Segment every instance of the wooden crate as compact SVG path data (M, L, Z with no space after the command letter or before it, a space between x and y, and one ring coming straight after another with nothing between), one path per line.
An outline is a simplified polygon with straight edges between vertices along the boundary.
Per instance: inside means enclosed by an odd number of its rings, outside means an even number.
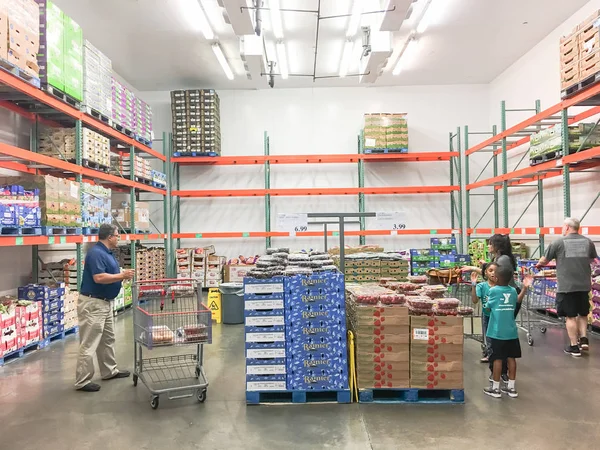
M600 50L600 33L598 29L596 29L595 33L590 33L585 40L580 40L580 46L579 44L580 52L580 57L583 59Z
M579 80L583 82L584 81L588 78L593 76L599 72L600 72L600 60L599 60L594 63L586 67L581 69L580 72Z
M582 39L582 35L584 35L583 38L588 33L594 29L592 28L597 28L600 23L599 18L600 20L600 9L589 16L578 26L578 30L581 34L580 35L580 40Z
M574 85L579 82L580 78L580 66L579 62L575 62L570 65L566 67L561 69L561 89L565 89Z
M567 55L577 51L579 47L579 33L572 33L571 35L560 37L560 42L559 49L561 56Z

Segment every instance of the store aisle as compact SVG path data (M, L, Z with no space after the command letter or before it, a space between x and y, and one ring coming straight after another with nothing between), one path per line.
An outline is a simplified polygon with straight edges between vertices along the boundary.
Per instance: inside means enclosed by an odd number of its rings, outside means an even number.
M518 373L519 399L494 400L481 393L487 375L485 366L478 363L478 344L468 341L466 345L465 381L467 401L465 405L348 405L326 404L259 406L246 407L244 400L244 350L242 326L214 326L214 344L207 347L206 370L211 382L206 403L199 404L193 399L171 401L161 398L159 410L150 409L148 392L143 385L133 388L131 379L102 382L102 391L96 394L79 393L72 389L78 343L76 338L71 338L0 368L0 418L3 442L14 448L34 449L38 448L92 450L128 449L279 449L283 448L308 449L332 448L339 449L431 449L482 448L548 449L573 447L577 444L595 446L600 440L596 399L600 393L600 339L591 339L592 355L577 360L562 353L562 330L549 330L546 336L536 336L536 347L523 346L524 354ZM133 350L131 316L130 311L117 319L118 358L123 367L130 368Z

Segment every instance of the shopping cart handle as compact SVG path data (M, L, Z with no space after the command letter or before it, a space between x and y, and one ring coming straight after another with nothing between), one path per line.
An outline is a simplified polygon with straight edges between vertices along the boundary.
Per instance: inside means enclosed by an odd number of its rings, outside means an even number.
M191 282L195 282L198 280L191 278L172 278L170 279L147 280L139 280L135 283L158 283L171 282L180 281Z

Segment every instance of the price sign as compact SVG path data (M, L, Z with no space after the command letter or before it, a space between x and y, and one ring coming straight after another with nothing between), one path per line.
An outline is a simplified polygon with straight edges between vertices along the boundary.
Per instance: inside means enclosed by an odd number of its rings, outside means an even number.
M385 230L396 231L403 230L407 228L405 217L405 213L400 211L401 212L376 212L376 228L381 230Z
M279 213L277 219L277 227L278 231L290 232L290 236L295 236L297 232L306 232L308 229L307 213Z

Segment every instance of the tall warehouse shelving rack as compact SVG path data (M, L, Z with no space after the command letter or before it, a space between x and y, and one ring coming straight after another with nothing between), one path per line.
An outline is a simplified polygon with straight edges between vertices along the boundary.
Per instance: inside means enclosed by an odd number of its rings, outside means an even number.
M7 109L23 117L31 123L30 140L30 151L0 142L0 168L14 171L22 174L43 175L48 174L53 176L73 179L79 183L86 182L102 185L129 195L132 221L135 214L135 201L139 199L141 194L159 196L166 217L169 210L170 197L166 190L136 182L133 169L129 178L113 175L86 167L82 163L82 130L84 125L109 138L111 142L111 151L125 155L129 154L132 169L136 154L146 158L152 158L162 162L163 170L167 173L167 157L161 153L114 129L108 125L65 103L7 72L0 71L0 107ZM23 246L32 246L32 271L35 282L38 274L38 259L39 246L58 244L75 244L77 273L77 286L80 286L83 268L83 244L98 241L97 236L72 235L40 236L13 236L1 235L0 240L0 247ZM39 126L58 127L75 127L76 162L72 163L65 160L36 153L38 146L38 130ZM121 234L121 241L130 241L132 266L135 270L135 242L140 241L163 241L168 252L168 228L163 233L149 234ZM163 136L163 145L169 141ZM133 222L131 229L136 230ZM170 149L164 148L166 154Z
M544 219L544 180L556 177L562 177L563 185L563 212L565 217L571 216L571 174L575 172L597 172L600 165L600 146L570 154L568 131L568 125L575 124L600 113L600 83L541 112L540 101L536 101L534 109L507 109L505 102L501 102L501 129L499 135L495 126L490 133L470 132L468 126L464 127L465 148L466 230L468 239L472 236L498 233L538 237L539 245L534 254L543 255L545 246L545 236L561 233L562 224L554 224L550 227L546 226ZM519 168L528 152L526 152L513 170L508 169L508 152L529 143L531 135L541 130L558 124L562 124L562 154L560 158L529 167ZM511 225L509 219L509 189L517 187L533 184L535 194L523 212ZM477 222L473 226L472 221L471 201L472 191L485 187L493 187L493 194L478 194L493 197L491 203ZM475 180L471 183L469 161L471 156L477 152L490 152L492 156ZM518 223L536 199L538 227L518 227ZM531 111L536 114L507 129L507 113ZM596 181L588 187L597 193L594 199L580 219L583 220L592 209L600 197L600 177L596 177ZM494 212L494 228L478 228L479 223L492 207ZM469 138L476 134L491 134L491 137L476 145L469 147ZM600 226L583 225L582 233L591 236L600 236ZM573 116L568 115L569 108L577 106L592 106L585 111ZM493 167L493 177L480 179L485 170L491 163Z
M171 157L170 161L175 165L171 174L173 189L171 193L174 199L174 205L172 213L172 238L177 240L176 247L182 239L264 238L267 247L271 246L272 238L290 236L290 232L272 231L271 196L333 196L348 195L357 196L359 213L365 213L365 195L440 194L450 194L451 200L452 219L450 228L434 229L366 230L364 217L360 219L360 230L345 230L344 236L359 236L360 243L364 244L367 236L416 235L458 235L463 228L462 219L461 173L459 160L460 150L460 136L458 131L450 136L450 151L437 152L372 154L364 152L362 135L358 136L358 152L350 154L276 155L272 155L268 133L264 132L264 155L256 156L180 157ZM180 198L219 198L239 197L264 197L265 231L211 232L181 232ZM356 163L358 172L358 186L343 188L315 188L281 189L271 188L271 165L276 164L334 164L337 163ZM180 190L179 165L215 166L264 165L264 189L208 190ZM442 186L414 186L364 187L365 165L373 163L392 163L450 162L450 184ZM306 231L294 233L298 237L323 237L325 232L330 236L339 236L339 231Z

